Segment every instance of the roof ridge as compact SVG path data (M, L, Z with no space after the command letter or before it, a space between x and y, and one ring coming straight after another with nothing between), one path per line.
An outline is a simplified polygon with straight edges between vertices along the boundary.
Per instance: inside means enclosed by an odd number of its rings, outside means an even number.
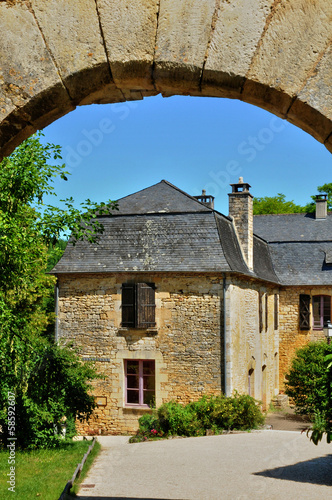
M191 195L188 193L179 188L168 181L164 179L163 178L161 182L163 182L165 183L182 194L186 196L197 203L212 211L214 211L214 209L210 207L209 207L195 198L195 196Z

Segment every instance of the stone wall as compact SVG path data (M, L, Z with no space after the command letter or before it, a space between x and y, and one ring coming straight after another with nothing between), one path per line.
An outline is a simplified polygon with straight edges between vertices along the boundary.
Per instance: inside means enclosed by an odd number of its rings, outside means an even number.
M332 288L324 287L289 287L281 290L280 295L280 348L279 371L279 381L281 392L284 387L285 378L297 349L302 347L311 341L316 341L324 339L323 331L311 328L310 330L299 330L299 298L300 294L317 295L332 295ZM310 316L312 325L312 301Z
M81 357L94 361L99 371L105 375L106 379L94 381L94 392L100 404L95 412L96 418L90 420L89 424L80 427L81 432L113 434L134 432L138 428L137 419L148 410L126 407L124 399L124 359L154 359L156 370L156 406L171 399L175 399L184 403L198 399L201 394L219 394L222 389L223 367L222 345L221 341L222 279L217 276L152 275L135 276L135 281L155 282L156 288L156 331L149 331L121 328L121 284L134 276L119 274L115 275L61 276L59 280L59 337L65 340L74 340L75 345L81 349Z
M227 310L226 314L227 334L230 348L229 361L232 367L228 371L228 375L231 379L228 384L230 393L235 389L241 393L248 393L250 384L250 394L263 403L263 407L267 408L271 400L278 392L278 366L279 344L279 332L274 327L274 296L279 290L270 286L253 282L249 283L245 280L229 278L227 286L226 305ZM261 300L262 329L260 329L259 310L259 300ZM251 371L251 379L249 383L249 371Z

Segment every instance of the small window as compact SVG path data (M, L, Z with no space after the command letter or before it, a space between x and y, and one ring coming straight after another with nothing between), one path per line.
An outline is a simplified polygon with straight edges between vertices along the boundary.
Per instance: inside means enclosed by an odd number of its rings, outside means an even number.
M331 297L322 295L320 296L313 296L313 328L318 329L322 329L327 322L331 320Z
M130 328L139 328L143 329L147 328L151 328L155 326L155 285L152 283L138 283L134 284L126 283L122 285L122 326Z
M125 392L125 401L126 405L153 406L155 399L155 360L125 360L125 379L126 383Z
M279 326L279 301L278 294L274 294L274 330L278 330Z
M261 292L259 292L258 297L259 316L259 332L262 332L263 330L263 293Z

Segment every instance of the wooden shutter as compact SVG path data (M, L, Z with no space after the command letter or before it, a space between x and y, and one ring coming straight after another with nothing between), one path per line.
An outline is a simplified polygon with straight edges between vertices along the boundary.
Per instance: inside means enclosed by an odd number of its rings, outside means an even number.
M137 328L149 328L155 326L155 288L154 284L150 283L137 283Z
M136 289L135 284L123 284L122 287L122 327L130 327L135 328L135 311L136 293Z
M262 292L259 292L258 298L259 304L259 331L262 332L263 330L263 310L262 306L263 296Z
M299 328L302 330L310 330L310 295L302 294L300 295L299 310Z
M274 330L278 330L279 324L279 317L278 312L279 308L278 307L278 294L274 294Z

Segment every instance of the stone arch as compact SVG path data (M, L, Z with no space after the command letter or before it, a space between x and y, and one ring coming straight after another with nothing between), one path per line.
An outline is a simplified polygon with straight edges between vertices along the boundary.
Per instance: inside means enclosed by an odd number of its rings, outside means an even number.
M8 154L24 139L80 105L95 103L109 103L140 99L160 93L164 96L181 95L226 97L239 99L261 107L291 122L306 131L332 151L332 95L331 91L332 33L332 4L330 0L252 0L245 2L241 0L135 0L128 1L119 0L1 0L0 5L0 28L2 35L0 57L0 156Z

